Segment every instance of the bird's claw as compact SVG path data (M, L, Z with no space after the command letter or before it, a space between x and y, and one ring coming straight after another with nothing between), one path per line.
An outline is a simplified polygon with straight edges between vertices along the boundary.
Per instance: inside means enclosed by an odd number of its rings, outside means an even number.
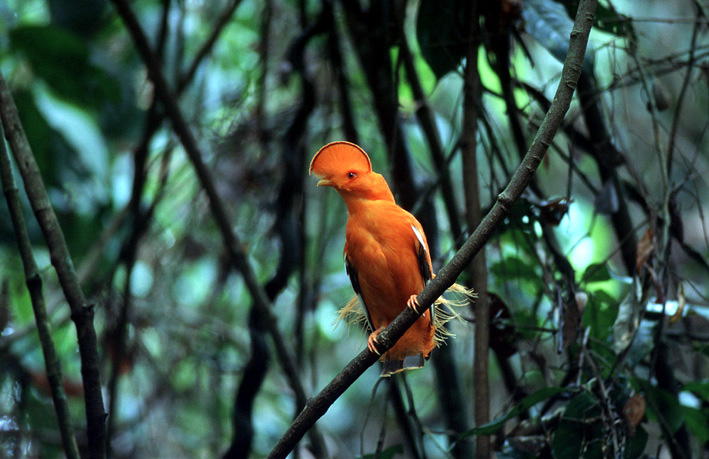
M381 356L381 354L377 348L377 345L380 343L377 341L377 337L379 334L384 328L385 327L380 327L369 335L368 340L367 346L370 351L378 355L379 356Z
M407 306L412 309L415 310L419 307L419 304L416 295L411 295L411 296L407 301Z

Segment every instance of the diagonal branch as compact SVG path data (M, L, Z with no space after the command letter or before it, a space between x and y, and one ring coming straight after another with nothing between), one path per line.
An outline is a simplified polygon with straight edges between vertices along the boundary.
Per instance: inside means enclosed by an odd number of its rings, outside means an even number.
M506 218L515 202L530 183L553 138L560 126L570 105L578 80L598 0L582 0L579 5L561 78L554 100L539 129L530 148L504 191L499 194L493 207L474 232L452 259L424 289L417 297L419 305L416 311L406 308L378 337L380 352L388 350L432 303L448 288L487 242L497 227ZM322 391L313 398L284 434L270 453L269 458L285 458L302 437L329 408L341 394L379 358L366 348L352 360Z
M50 253L50 258L70 308L72 319L75 323L81 360L81 370L84 389L85 407L87 422L88 456L100 458L105 457L105 413L101 389L100 370L96 332L93 324L94 306L86 300L67 247L64 235L48 196L40 171L20 121L18 111L4 78L0 74L0 113L6 136L24 183L24 187L36 219L40 227Z
M228 23L236 10L240 4L242 0L233 0L231 4L226 7L219 17L214 26L213 32L210 36L203 44L192 61L191 65L185 73L181 75L177 84L177 93L180 94L193 78L205 57L211 52L219 36L224 28Z

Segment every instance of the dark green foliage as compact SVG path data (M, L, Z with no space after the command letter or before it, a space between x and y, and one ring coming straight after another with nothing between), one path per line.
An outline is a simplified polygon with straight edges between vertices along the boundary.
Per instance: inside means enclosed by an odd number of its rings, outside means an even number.
M404 448L402 444L397 444L387 448L383 450L377 454L369 454L362 456L362 459L376 459L374 458L383 459L392 459L399 455L404 454Z
M567 404L560 422L554 434L551 447L555 457L562 458L582 457L591 458L601 458L604 439L603 428L604 424L601 419L601 410L596 399L587 392L582 392L573 398Z
M627 16L618 12L613 5L612 1L599 3L596 11L596 15L594 23L594 27L605 32L631 39L634 41L637 39L633 22L632 17ZM570 17L573 17L577 9L579 0L557 0L564 6Z
M496 433L505 425L506 421L514 418L522 413L526 412L535 405L548 399L569 391L562 387L547 387L540 389L534 393L526 397L504 416L485 425L474 428L463 434L461 438L473 435L491 435Z
M87 43L64 29L52 25L38 26L15 27L10 34L11 46L18 52L24 54L37 76L43 79L47 85L55 91L58 96L83 106L98 109L102 104L116 102L119 97L119 87L116 81L104 70L91 62L90 49Z
M458 69L466 51L466 16L467 2L460 0L422 0L419 5L417 16L416 31L418 43L423 57L438 79L440 79L448 73Z
M611 280L611 276L606 263L595 263L588 266L584 272L579 283L584 284L606 281Z
M679 400L670 392L652 385L648 385L646 391L648 402L647 414L650 419L665 424L671 433L675 433L681 427L684 422L684 413Z

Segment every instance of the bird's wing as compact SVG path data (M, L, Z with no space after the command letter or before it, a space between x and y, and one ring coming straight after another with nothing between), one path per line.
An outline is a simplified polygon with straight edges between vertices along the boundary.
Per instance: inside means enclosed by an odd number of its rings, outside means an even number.
M351 282L354 291L358 298L359 302L363 309L370 331L375 331L370 315L369 310L362 296L360 287L358 274L346 253L345 254L344 259L346 272Z
M418 265L425 287L432 278L432 273L430 256L426 242L421 231L412 223L411 228L417 240L417 257ZM433 305L429 308L431 312L431 320L434 320L434 309Z

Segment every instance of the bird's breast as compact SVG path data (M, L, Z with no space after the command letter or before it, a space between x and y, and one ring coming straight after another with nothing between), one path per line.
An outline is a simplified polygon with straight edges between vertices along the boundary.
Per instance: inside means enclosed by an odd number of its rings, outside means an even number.
M406 221L393 219L383 214L377 216L375 212L364 215L350 215L347 224L345 251L351 263L358 273L362 296L373 316L378 311L389 320L395 318L405 306L408 298L419 293L423 288L423 280L419 270L415 247L415 235Z

